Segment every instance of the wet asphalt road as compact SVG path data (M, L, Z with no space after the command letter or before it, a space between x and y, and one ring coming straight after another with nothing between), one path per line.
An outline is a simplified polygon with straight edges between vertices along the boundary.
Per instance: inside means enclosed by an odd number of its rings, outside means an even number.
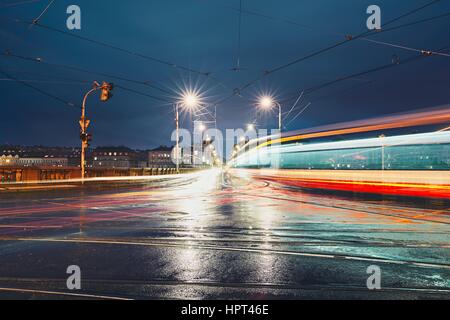
M54 299L79 298L187 299L385 299L450 298L450 202L362 197L297 190L243 176L231 176L215 169L193 174L152 179L144 183L130 182L99 184L61 188L43 191L0 193L0 298ZM82 290L71 291L66 288L66 267L77 264L81 269ZM367 290L367 268L374 264L381 268L381 290Z

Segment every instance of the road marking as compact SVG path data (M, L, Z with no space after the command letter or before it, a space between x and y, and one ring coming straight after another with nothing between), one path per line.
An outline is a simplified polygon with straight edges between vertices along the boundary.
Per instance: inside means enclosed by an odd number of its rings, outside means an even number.
M0 287L0 291L14 292L27 293L36 293L52 295L61 295L77 297L92 298L96 299L117 300L132 300L132 299L117 297L112 296L96 295L87 294L62 292L55 291L37 290L32 289L12 288L6 288Z

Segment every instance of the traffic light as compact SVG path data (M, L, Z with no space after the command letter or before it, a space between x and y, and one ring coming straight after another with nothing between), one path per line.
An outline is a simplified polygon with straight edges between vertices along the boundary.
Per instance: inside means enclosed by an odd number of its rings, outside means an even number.
M80 139L85 143L88 145L89 145L89 143L92 139L92 135L88 133L82 133L84 132L80 133Z
M103 83L101 87L101 101L105 102L109 100L112 96L111 90L112 91L114 86L112 83L108 83L104 82Z

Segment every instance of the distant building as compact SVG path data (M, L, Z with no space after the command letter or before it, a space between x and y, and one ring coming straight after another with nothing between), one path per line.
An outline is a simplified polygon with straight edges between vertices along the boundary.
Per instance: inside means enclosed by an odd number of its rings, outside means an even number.
M176 164L172 161L172 153L173 147L161 146L157 148L149 151L148 154L148 167L151 168L175 168Z
M73 153L75 149L71 148L48 147L38 146L24 147L20 146L0 146L0 166L21 166L26 167L41 166L62 167L66 167L70 164L68 160L71 153Z
M136 154L133 150L126 147L97 147L92 153L92 168L131 168L135 162L136 158Z
M135 150L134 153L135 153L133 163L132 162L133 168L144 168L148 167L148 151L144 150Z
M181 156L181 165L185 167L192 167L193 163L193 147L192 146L188 147L180 148Z
M14 166L18 165L19 157L18 155L14 155L14 156L10 154L8 155L3 154L3 155L0 156L0 166Z
M81 165L81 149L79 148L71 148L71 150L68 150L67 156L68 162L68 166L71 167L80 167ZM87 166L91 168L92 164L90 160L90 156L92 152L91 149L87 149Z
M19 166L30 167L38 166L61 167L67 167L68 165L68 159L66 158L42 157L44 158L18 158L17 162Z

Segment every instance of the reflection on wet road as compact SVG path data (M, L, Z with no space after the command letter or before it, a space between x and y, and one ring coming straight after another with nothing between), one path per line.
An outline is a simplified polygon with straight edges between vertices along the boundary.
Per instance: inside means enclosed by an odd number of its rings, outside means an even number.
M243 176L232 176L216 169L193 174L167 177L142 183L134 182L119 187L106 185L48 191L0 193L0 297L51 298L143 298L186 299L241 298L253 299L302 298L450 298L450 203L440 200L420 201L356 197L299 190ZM66 268L70 265L79 265L82 273L82 290L70 292L66 287ZM371 264L381 267L382 290L367 290L367 269Z

